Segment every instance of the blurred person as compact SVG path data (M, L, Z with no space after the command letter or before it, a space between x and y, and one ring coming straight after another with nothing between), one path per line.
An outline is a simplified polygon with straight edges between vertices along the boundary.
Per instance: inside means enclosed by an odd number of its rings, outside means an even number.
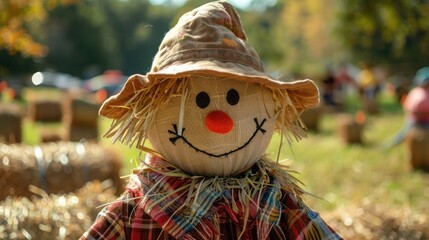
M391 92L399 103L403 104L404 100L410 89L411 84L408 77L403 74L399 73L389 77L388 82L386 86L387 90Z
M351 65L349 65L345 63L341 63L339 67L335 70L334 74L335 82L334 97L335 95L336 102L342 106L343 105L347 95L350 87L356 88L357 83L356 85L355 78L352 72Z
M348 85L351 84L355 85L354 79L349 72L346 66L342 64L339 68L335 69L328 67L324 76L321 81L323 87L322 92L322 96L325 104L331 106L337 107L342 107L343 103L347 90Z
M396 146L404 141L410 129L416 126L427 129L429 129L429 67L424 67L417 71L414 81L416 86L408 93L403 104L403 108L405 113L405 121L404 125L400 131L395 135L391 141L386 147L388 148Z
M7 83L4 79L4 81L0 81L0 93L2 93L6 88L7 90L8 85L7 87Z
M336 80L335 78L332 70L328 69L326 74L322 80L323 88L323 94L322 92L323 101L326 105L333 106L337 106L337 103L335 97L335 90Z
M363 101L374 101L376 98L379 89L378 82L376 78L374 73L373 73L371 64L367 63L362 63L361 66L361 70L358 75L357 78L357 82L360 96Z

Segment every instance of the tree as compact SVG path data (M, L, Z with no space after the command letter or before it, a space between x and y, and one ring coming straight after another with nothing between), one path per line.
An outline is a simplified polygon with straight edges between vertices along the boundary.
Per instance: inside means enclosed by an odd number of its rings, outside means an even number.
M78 0L22 0L18 1L14 0L2 0L0 3L0 76L4 76L12 74L19 74L32 72L38 68L41 64L40 60L48 54L48 47L42 41L40 30L40 26L46 19L49 11L60 5L70 5L80 1Z
M426 64L429 57L429 23L427 15L429 11L429 2L426 0L419 0L411 1L407 0L387 1L355 0L339 1L340 7L338 23L336 30L346 49L350 51L356 61L370 61L377 64L383 63L391 65L397 70L409 71L413 72L418 68Z
M177 9L170 6L153 6L147 1L137 0L119 1L111 0L107 11L109 16L108 23L112 27L113 31L112 37L116 39L120 55L114 57L120 58L120 62L118 66L125 74L142 73L149 71L153 59L158 49L160 43L165 34L169 29L174 14Z
M118 67L120 60L120 56L116 40L113 35L114 31L109 23L104 1L83 0L76 4L59 6L51 11L44 26L44 42L49 48L49 52L43 60L45 67L54 69L57 71L69 73L81 77L89 77L103 70Z
M21 32L26 31L22 41L30 41L26 44L21 44L16 39L7 43L0 43L0 75L26 73L47 68L75 75L83 78L87 78L112 68L122 70L125 74L142 73L149 70L153 58L164 35L168 30L176 9L170 6L154 6L145 0L129 0L125 1L111 0L9 0L4 3L0 1L0 21L5 22L7 18L12 22L17 22ZM3 34L13 28L6 25L1 28ZM0 34L0 38L9 39Z
M300 1L284 1L281 5L281 13L277 20L275 27L276 37L281 44L279 44L279 51L283 52L283 57L278 64L290 73L302 75L305 77L316 74L323 74L326 70L326 66L334 64L344 58L343 54L338 48L336 39L333 35L333 29L335 6L335 0L328 0L324 1L314 0L304 0Z
M271 69L272 70L279 66L279 62L281 62L284 56L284 52L280 51L281 41L276 34L275 29L277 22L281 13L281 8L277 6L264 9L264 11L256 10L256 8L252 8L252 10L248 10L240 12L242 19L243 26L248 38L248 42L253 46L258 53L261 59L265 63L267 70Z
M4 0L0 2L0 49L4 49L12 55L19 53L27 57L41 57L45 56L47 52L47 47L35 40L33 37L28 31L28 25L35 21L40 22L46 18L47 10L53 8L59 4L71 4L76 2L78 0L22 0L18 1L14 0Z

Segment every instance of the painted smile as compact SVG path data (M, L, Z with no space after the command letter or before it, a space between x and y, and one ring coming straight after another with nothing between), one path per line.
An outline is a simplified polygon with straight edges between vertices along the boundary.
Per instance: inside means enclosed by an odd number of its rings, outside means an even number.
M178 132L177 125L173 123L173 127L174 131L170 130L167 132L174 135L174 137L168 139L175 145L176 141L180 139L182 139L185 143L198 152L200 152L212 157L222 157L238 151L242 149L248 145L253 139L257 134L259 131L263 134L265 134L266 130L262 128L264 124L266 121L265 117L260 124L257 119L257 118L253 118L256 126L255 130L253 134L244 144L237 148L228 152L220 154L216 154L210 153L196 147L186 139L183 135L185 128L182 129L182 133L180 136Z

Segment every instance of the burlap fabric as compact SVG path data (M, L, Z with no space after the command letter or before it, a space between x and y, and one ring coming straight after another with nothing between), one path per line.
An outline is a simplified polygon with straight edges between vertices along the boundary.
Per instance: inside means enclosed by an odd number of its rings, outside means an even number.
M182 16L176 25L166 34L154 59L151 70L145 75L136 74L130 77L121 92L105 101L100 110L100 114L115 120L105 136L147 150L143 145L148 137L156 152L189 173L207 176L229 176L246 170L261 157L267 146L275 128L287 137L286 130L291 131L296 138L302 137L302 124L298 118L302 111L318 103L318 91L312 80L302 80L291 82L281 82L269 76L255 50L248 44L238 15L234 8L226 0L206 4ZM231 129L221 134L207 129L207 115L214 111L223 111L231 122ZM211 101L207 108L198 107L197 95L203 91ZM239 102L232 105L228 103L228 90L235 90L239 96ZM224 125L223 120L217 120L213 125Z
M184 103L182 124L179 123L182 100L180 96L172 98L168 106L158 111L153 124L149 131L149 138L154 148L164 157L187 172L200 175L206 175L227 176L236 174L248 169L262 156L273 134L275 125L275 109L272 93L268 88L263 88L259 85L254 83L245 84L227 78L221 79L213 77L195 77L189 80L187 97ZM232 129L226 133L214 132L207 128L206 121L208 114L221 108L233 120ZM210 104L202 110L197 104L198 96L201 92L206 93L210 100ZM227 99L228 93L232 88L239 93L239 102L234 105L229 104Z

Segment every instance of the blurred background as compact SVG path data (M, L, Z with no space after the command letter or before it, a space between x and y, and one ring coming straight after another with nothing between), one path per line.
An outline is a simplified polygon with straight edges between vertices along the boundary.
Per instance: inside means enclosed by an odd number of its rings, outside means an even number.
M320 89L321 104L303 113L302 118L308 129L308 138L278 152L279 136L275 135L267 153L274 159L289 159L285 162L300 173L294 175L304 183L303 188L318 197L309 197L307 201L348 239L429 239L429 178L427 172L429 168L429 132L421 133L419 145L412 146L410 141L392 147L390 141L404 123L402 104L408 93L415 85L414 79L417 70L429 65L429 2L425 0L372 1L365 0L235 0L230 2L237 7L250 44L256 49L270 74L283 81L308 78L314 80ZM149 69L163 37L183 13L210 1L184 0L0 0L0 190L0 238L37 239L74 239L92 222L98 211L97 206L112 200L122 191L123 181L119 176L127 176L138 164L140 151L102 138L102 134L110 124L108 120L98 118L97 111L103 101L120 90L129 75L136 73L145 74ZM49 214L38 213L22 215L23 211L35 211L41 206L51 206Z
M417 69L425 65L429 56L429 22L427 18L428 6L427 1L409 1L405 0L389 1L326 0L322 1L311 0L295 1L279 0L237 1L233 2L238 8L250 43L257 50L270 72L276 73L286 78L294 76L317 78L329 71L349 64L356 65L362 62L368 62L386 71L385 75L403 75L408 78L412 77ZM125 75L136 73L144 73L149 70L153 58L164 35L183 13L208 1L128 0L25 0L16 1L3 0L0 6L1 15L0 22L0 75L3 80L24 79L39 71L53 71L72 75L83 80L102 74L106 70L115 69L120 70Z

